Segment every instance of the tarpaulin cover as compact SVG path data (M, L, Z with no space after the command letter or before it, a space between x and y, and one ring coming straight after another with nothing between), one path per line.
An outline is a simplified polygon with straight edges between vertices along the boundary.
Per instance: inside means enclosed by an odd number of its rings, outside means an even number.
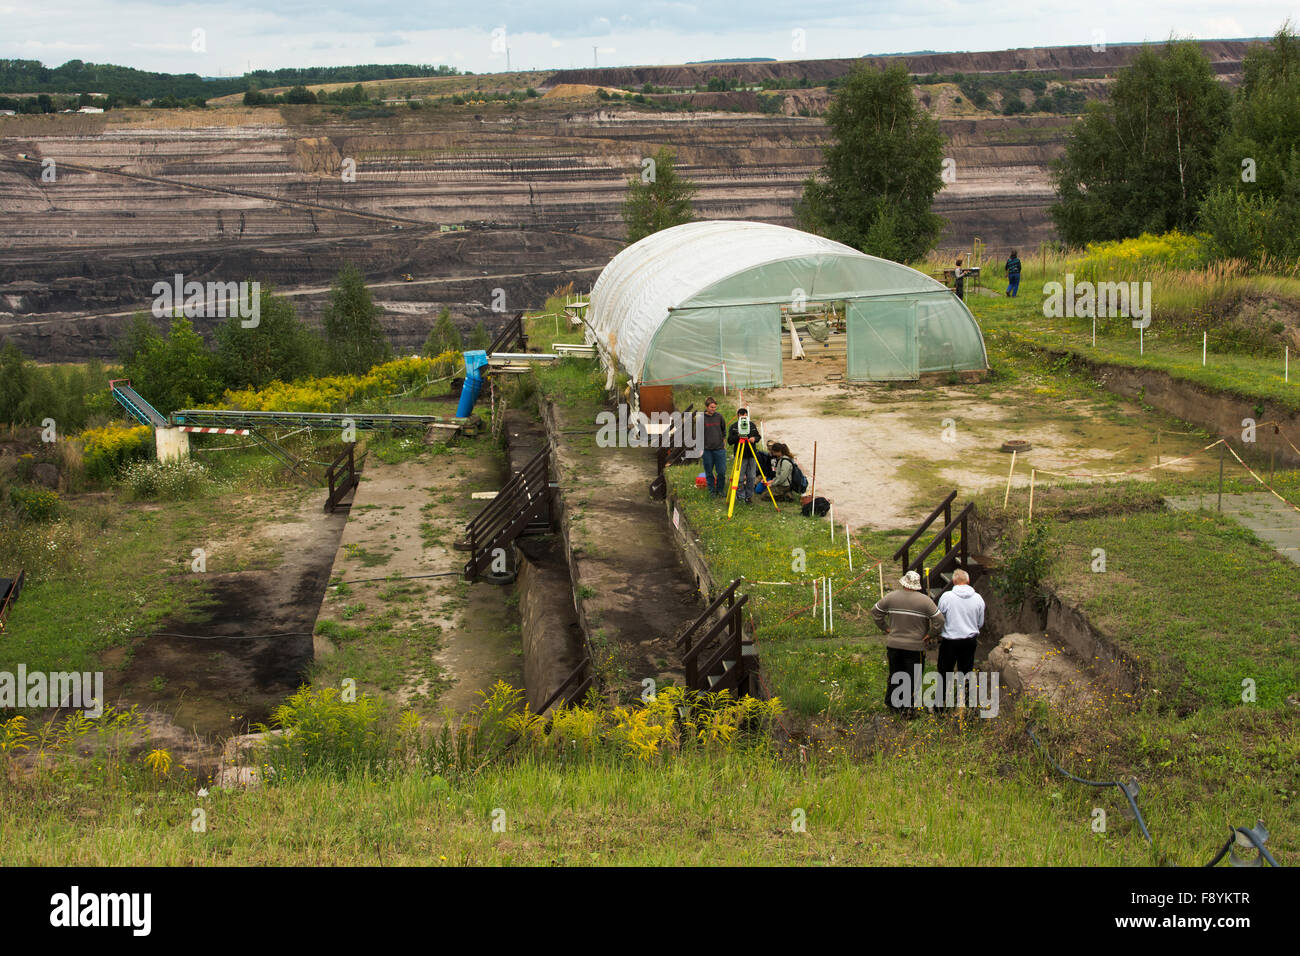
M889 334L913 337L912 351L920 350L919 365L959 369L987 367L982 338L972 315L941 283L901 264L869 256L842 244L806 232L770 224L744 221L703 221L674 227L654 234L628 247L608 264L593 287L588 315L592 338L636 381L646 383L726 383L744 386L778 385L781 381L782 348L781 307L800 303L899 297L914 302L913 318ZM856 343L863 354L880 335L856 342L852 308L849 312L850 353ZM919 325L929 330L928 339L938 344L929 350L917 341ZM867 363L884 367L891 378L900 370L890 359ZM859 332L865 331L873 312L858 310Z

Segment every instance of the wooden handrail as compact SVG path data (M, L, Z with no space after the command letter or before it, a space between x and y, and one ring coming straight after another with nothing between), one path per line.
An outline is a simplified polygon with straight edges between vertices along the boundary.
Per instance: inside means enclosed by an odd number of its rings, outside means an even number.
M953 490L930 514L922 523L909 539L894 552L892 559L896 560L902 557L906 560L905 556L912 546L928 529L941 512L950 505L957 495L957 491Z
M967 516L974 508L974 502L969 502L959 514L941 531L935 537L927 547L908 565L908 570L915 570L923 565L924 561L929 555L946 537L950 538L951 533L960 526L963 528L962 545L964 550L966 546L966 534L964 530Z
M737 578L733 580L701 614L691 626L676 642L676 646L680 647L704 621L720 608L723 602L731 599L741 579Z
M536 714L544 714L562 696L564 691L574 684L590 664L590 657L584 657L577 667L566 677L545 702L537 709Z

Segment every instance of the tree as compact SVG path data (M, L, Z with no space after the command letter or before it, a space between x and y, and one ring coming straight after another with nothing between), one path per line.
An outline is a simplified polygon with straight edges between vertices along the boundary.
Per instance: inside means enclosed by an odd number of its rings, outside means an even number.
M1229 127L1216 150L1214 187L1200 206L1201 226L1211 234L1214 254L1257 261L1263 256L1293 258L1300 254L1300 41L1288 21L1281 27L1269 45L1253 48L1243 61L1243 85L1232 103Z
M623 217L628 227L628 241L633 243L658 231L692 221L694 217L691 201L697 191L696 187L680 177L675 168L675 153L667 147L659 147L650 164L644 164L640 175L630 180L627 196L623 205Z
M935 196L944 184L941 175L945 142L937 121L916 103L907 69L900 65L881 71L865 64L857 66L845 79L827 110L827 119L834 141L824 149L824 168L805 182L801 201L796 204L796 218L800 227L875 255L900 260L917 260L936 244L944 221L930 210Z
M380 311L374 304L360 272L354 265L349 264L340 269L331 288L330 303L325 312L323 322L329 363L334 371L347 374L362 374L391 357L392 350L379 320Z
M8 341L0 351L0 421L17 424L27 424L31 419L30 397L32 393L33 369L16 345Z
M220 392L221 386L216 357L208 348L187 317L174 317L167 338L159 336L142 314L138 314L128 334L128 340L139 330L142 346L129 357L125 358L135 343L129 343L122 348L125 374L139 393L162 414L210 401ZM144 334L146 324L151 334Z
M483 320L479 319L471 332L468 349L486 351L492 343L492 337Z
M262 288L259 297L258 325L251 327L244 327L245 319L237 315L230 316L216 331L218 366L224 385L229 388L261 388L275 380L289 382L313 373L319 364L320 344L315 335L298 318L291 302L286 298L274 295L270 289Z
M462 352L464 348L461 334L451 319L450 310L444 307L441 311L437 320L426 339L422 352L427 357L433 357L448 351Z
M1162 233L1173 229L1194 230L1198 206L1211 184L1214 151L1227 121L1229 93L1216 79L1210 62L1196 43L1170 41L1161 50L1142 49L1131 66L1118 74L1108 102L1091 104L1068 138L1064 156L1054 166L1058 202L1049 209L1063 240L1072 245L1133 237L1145 232Z

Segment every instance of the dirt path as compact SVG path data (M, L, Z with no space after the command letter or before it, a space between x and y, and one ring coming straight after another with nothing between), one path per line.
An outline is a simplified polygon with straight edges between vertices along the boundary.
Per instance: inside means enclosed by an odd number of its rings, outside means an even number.
M909 393L879 385L821 384L744 393L754 417L760 421L765 440L789 443L804 471L811 477L814 441L817 445L817 493L834 501L836 520L878 529L904 528L917 522L945 492L957 487L963 497L987 488L1006 486L1011 457L998 450L1005 439L1017 438L1031 441L1034 450L1019 456L1012 490L1027 488L1030 468L1085 473L1104 473L1155 464L1152 438L1156 428L1117 419L1117 412L1082 400L1051 400L1027 388L983 395L957 387L930 388ZM1166 461L1199 446L1192 437L1164 435L1160 448ZM1165 470L1176 473L1211 469L1214 462L1197 460Z
M580 613L586 616L598 665L626 692L640 693L642 678L681 683L685 679L674 642L679 628L701 612L694 578L684 564L670 534L662 505L651 501L647 491L656 474L654 453L645 449L597 448L591 425L564 408L553 405L554 425L550 430L557 445L560 483L570 540L573 579L577 585Z
M452 548L476 502L470 502L470 492L496 489L500 482L498 463L486 450L486 438L392 466L373 459L367 463L333 566L329 587L316 623L314 676L319 683L336 687L343 678L356 679L358 691L378 691L434 717L447 708L463 713L480 701L479 694L499 679L522 687L522 662L517 618L503 589L484 583L469 585L459 575L466 556Z

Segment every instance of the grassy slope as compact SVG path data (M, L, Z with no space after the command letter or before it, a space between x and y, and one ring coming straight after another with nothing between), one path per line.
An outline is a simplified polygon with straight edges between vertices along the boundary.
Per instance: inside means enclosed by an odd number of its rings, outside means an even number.
M1043 315L1043 279L1025 276L1016 299L978 297L968 302L983 327L990 355L1023 351L1026 346L1072 353L1086 360L1163 371L1175 378L1254 401L1267 400L1289 410L1300 410L1300 389L1285 381L1282 348L1273 357L1214 350L1212 341L1204 368L1201 364L1201 336L1176 333L1157 316L1143 334L1140 347L1137 330L1124 320L1098 321L1096 347L1092 345L1092 320L1088 318L1048 318ZM1240 279L1239 291L1248 292L1267 280ZM985 287L1000 289L996 279L988 276ZM1060 275L1049 275L1045 280L1059 280ZM1158 289L1152 294L1159 309Z
M401 774L380 779L312 780L245 793L216 791L201 799L187 782L151 783L140 773L75 790L75 800L56 797L47 784L0 785L0 865L402 864L728 864L1143 865L1159 861L1189 866L1209 860L1226 822L1266 818L1280 862L1292 861L1297 841L1294 781L1286 770L1300 751L1295 725L1276 735L1255 715L1239 714L1213 725L1199 719L1172 726L1089 727L1096 748L1091 756L1054 744L1056 755L1071 769L1097 778L1134 770L1143 778L1140 805L1157 842L1153 853L1121 811L1118 791L1077 787L1049 771L1015 726L990 721L962 732L929 719L910 726L863 758L843 752L811 756L807 764L760 753L688 754L648 767L607 756L574 763L530 757L457 782ZM191 810L206 808L208 832L190 832ZM1093 808L1107 810L1109 827L1104 835L1092 832ZM492 812L505 810L507 832L492 832ZM807 833L792 832L795 809L806 812Z

